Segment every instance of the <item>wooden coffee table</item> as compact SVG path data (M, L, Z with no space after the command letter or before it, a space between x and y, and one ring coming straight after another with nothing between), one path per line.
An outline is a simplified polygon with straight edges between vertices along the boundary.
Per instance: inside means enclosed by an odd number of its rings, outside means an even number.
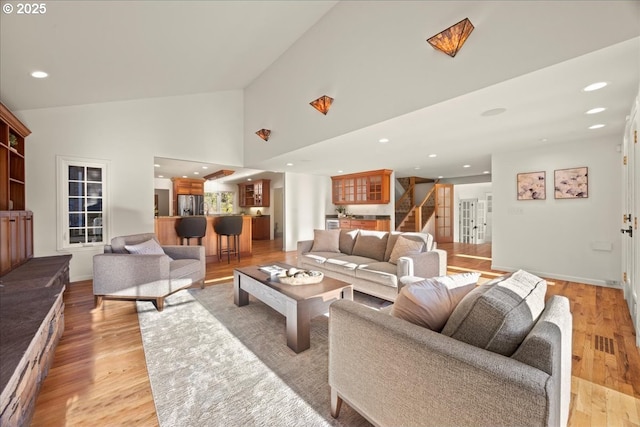
M249 304L249 293L253 296L286 317L286 328L287 344L294 352L299 353L310 348L310 320L315 317L328 312L330 304L339 299L346 299L353 300L353 288L351 284L338 280L326 277L320 283L303 285L289 285L270 280L270 275L260 270L258 265L234 269L234 303L238 306L243 306ZM273 264L286 268L293 267L282 263Z

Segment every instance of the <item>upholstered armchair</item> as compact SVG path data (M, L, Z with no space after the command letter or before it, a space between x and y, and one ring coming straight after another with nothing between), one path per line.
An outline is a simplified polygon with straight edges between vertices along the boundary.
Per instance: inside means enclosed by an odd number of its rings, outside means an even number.
M149 300L153 301L158 311L162 311L165 297L199 282L204 288L204 282L206 263L204 246L161 246L153 233L114 237L109 245L105 245L103 254L95 255L93 259L93 290L96 308L100 306L103 299L120 299Z

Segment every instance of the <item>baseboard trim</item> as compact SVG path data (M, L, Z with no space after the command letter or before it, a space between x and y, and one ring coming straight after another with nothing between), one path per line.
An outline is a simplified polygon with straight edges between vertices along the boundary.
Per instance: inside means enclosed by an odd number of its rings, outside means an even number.
M609 284L604 280L582 277L570 276L546 272L529 270L525 268L524 270L536 275L544 278L568 281L587 284L605 287L619 289L623 288L619 285L613 285ZM511 267L500 266L492 264L491 269L500 271L513 272L518 270Z

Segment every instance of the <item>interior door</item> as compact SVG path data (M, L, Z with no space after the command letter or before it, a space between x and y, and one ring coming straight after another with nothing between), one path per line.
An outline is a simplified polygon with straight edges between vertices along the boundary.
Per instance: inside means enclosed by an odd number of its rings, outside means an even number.
M635 172L640 163L640 152L637 141L638 137L638 99L628 122L623 143L623 164L622 185L623 189L622 224L621 230L622 234L622 284L625 296L636 331L640 330L640 309L638 305L638 297L640 285L639 271L637 267L640 260L639 244L640 240L637 225L639 212L638 207L640 200L640 173ZM640 334L636 334L636 345L640 347Z
M460 201L459 208L460 243L469 243L476 244L476 211L477 199L464 199Z
M476 204L476 220L475 224L476 230L476 243L480 244L485 242L486 228L487 223L486 218L486 206L487 204L485 200L478 200Z
M436 190L436 200L435 233L435 240L439 243L453 243L453 184L435 184Z

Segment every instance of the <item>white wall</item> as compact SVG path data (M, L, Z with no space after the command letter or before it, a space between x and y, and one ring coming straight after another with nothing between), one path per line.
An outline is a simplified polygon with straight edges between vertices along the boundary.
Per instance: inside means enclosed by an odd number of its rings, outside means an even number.
M326 177L311 175L291 173L284 173L284 205L286 206L284 236L284 251L296 250L298 241L314 239L313 229L325 229L325 214L326 202L323 196L331 192L331 181Z
M27 140L26 155L27 207L34 211L34 256L57 255L56 234L57 220L56 155L108 160L110 164L109 188L110 206L110 237L143 232L153 232L154 156L235 165L243 165L242 143L243 103L241 90L215 93L56 108L18 111L16 115L29 127L32 133ZM92 278L92 255L102 252L102 246L94 249L72 250L70 276L72 281Z
M617 151L618 141L602 141L593 140L574 143L542 145L535 150L496 154L492 158L493 192L493 269L510 271L521 268L542 276L592 284L606 285L606 281L619 280L621 252L620 243L621 194L620 181L621 154ZM553 183L554 169L588 166L589 194L587 199L554 199ZM516 197L516 173L546 171L546 200L518 201Z

